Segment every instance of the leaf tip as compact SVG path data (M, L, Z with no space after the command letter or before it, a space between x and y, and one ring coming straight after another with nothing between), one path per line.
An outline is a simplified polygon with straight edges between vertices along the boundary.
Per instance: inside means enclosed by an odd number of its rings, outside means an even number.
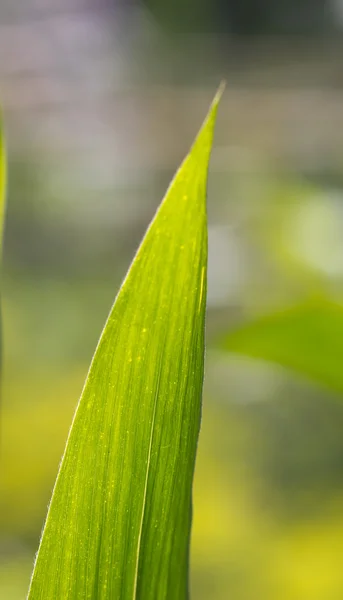
M226 80L223 79L220 83L216 93L213 101L213 105L216 106L218 105L221 99L226 87Z
M212 146L214 130L217 114L218 106L226 86L226 82L223 80L220 84L214 97L211 104L206 117L202 125L196 138L192 148L201 148L202 153L206 155L206 159L208 162Z

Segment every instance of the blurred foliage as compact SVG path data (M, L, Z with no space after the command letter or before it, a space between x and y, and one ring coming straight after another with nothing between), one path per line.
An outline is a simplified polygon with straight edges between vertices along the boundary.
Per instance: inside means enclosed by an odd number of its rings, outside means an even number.
M221 347L232 352L236 352L278 363L286 367L293 369L302 375L308 376L342 394L343 390L343 374L342 367L343 345L343 306L322 300L316 300L300 306L296 306L276 314L269 314L265 317L244 325L229 333L221 343Z
M209 0L194 1L196 0L178 1L171 3L166 0L145 0L146 5L155 17L165 26L177 31L197 32L202 31L220 31L236 35L255 35L295 33L305 34L322 33L334 28L334 3L328 7L328 3L323 0L297 0L279 0L275 3L268 0Z

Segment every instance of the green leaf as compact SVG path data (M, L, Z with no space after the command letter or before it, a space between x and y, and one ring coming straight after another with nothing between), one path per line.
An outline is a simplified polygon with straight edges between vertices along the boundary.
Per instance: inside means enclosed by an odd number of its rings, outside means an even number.
M192 149L177 173L143 241L117 297L97 347L71 429L54 490L33 573L29 594L29 600L109 599L124 600L182 599L187 597L192 482L200 421L203 374L207 255L206 187L208 164L219 97L218 93Z
M7 171L6 153L3 127L3 123L1 113L0 116L0 258L2 253L3 236L4 228L5 212L6 200L6 193Z
M7 168L7 165L5 143L3 126L3 122L1 112L0 114L0 269L1 267L2 252L3 240L4 224L5 218L6 196ZM0 309L0 378L2 375L2 321L1 306ZM1 380L0 385L1 387ZM1 395L1 388L0 393Z
M337 304L323 300L319 300L302 305L286 309L281 312L263 317L237 328L221 339L219 344L221 348L231 352L238 353L280 364L343 394L343 307Z

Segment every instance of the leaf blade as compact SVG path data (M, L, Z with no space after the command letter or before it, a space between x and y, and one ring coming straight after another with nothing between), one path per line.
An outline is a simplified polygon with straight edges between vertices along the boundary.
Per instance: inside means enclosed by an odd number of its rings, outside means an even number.
M1 112L0 113L0 259L2 254L3 239L5 218L6 200L7 171L6 147L5 142L3 119Z
M2 267L3 240L5 223L6 201L7 171L7 159L5 141L3 118L0 111L0 270ZM3 345L2 334L3 330L2 319L2 311L0 305L0 386L2 382L2 365ZM0 401L2 392L0 387Z
M326 300L318 300L299 305L257 319L241 326L230 332L219 340L219 347L224 350L245 355L279 364L337 392L343 393L343 374L342 367L343 345L343 306Z
M191 491L197 440L200 422L204 351L204 325L206 294L207 244L206 195L207 169L219 96L217 96L192 149L177 173L140 247L117 297L97 347L73 422L51 502L29 590L29 599L86 598L150 599L159 597L180 599L187 596L187 570L189 546Z

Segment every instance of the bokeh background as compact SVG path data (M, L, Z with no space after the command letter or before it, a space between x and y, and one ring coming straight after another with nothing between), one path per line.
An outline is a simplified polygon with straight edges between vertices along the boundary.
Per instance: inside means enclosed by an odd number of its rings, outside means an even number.
M68 429L100 331L137 246L173 174L190 145L222 77L228 81L220 109L209 178L209 290L207 328L207 351L203 422L195 481L191 579L193 600L342 600L343 590L343 398L270 363L219 351L216 337L243 322L317 296L343 302L343 0L147 0L26 0L22 2L0 1L0 94L6 120L9 155L9 198L2 286L4 347L1 440L0 539L0 600L24 600L34 557Z

